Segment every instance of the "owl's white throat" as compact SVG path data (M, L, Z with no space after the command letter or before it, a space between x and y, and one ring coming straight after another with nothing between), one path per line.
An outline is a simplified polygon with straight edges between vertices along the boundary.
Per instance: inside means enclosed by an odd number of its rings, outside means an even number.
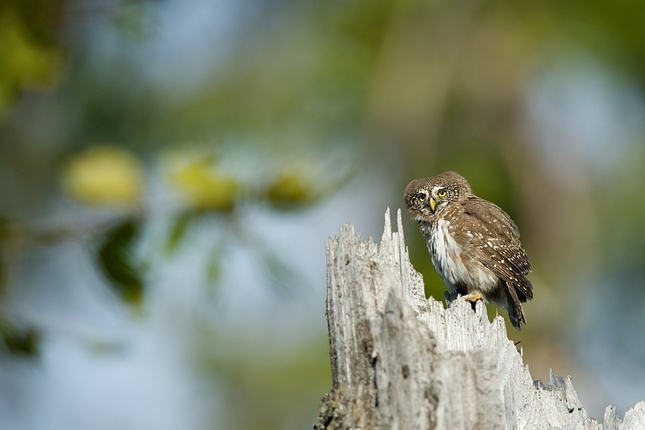
M458 278L461 278L460 273L462 268L465 269L462 264L455 263L459 260L461 248L454 239L450 231L450 222L443 219L439 219L433 228L429 244L429 251L432 257L434 266L446 283L452 284L456 284Z

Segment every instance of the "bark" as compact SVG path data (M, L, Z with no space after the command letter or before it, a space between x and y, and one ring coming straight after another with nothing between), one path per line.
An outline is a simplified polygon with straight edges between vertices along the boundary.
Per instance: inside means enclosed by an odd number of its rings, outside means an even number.
M398 233L391 233L389 209L385 217L385 227L381 243L362 242L349 224L342 227L340 236L327 242L327 310L333 383L332 389L323 399L315 429L549 429L629 430L645 429L645 402L640 402L619 419L613 406L606 407L603 424L588 416L575 391L570 377L551 376L547 385L532 379L527 366L523 364L522 354L508 338L502 316L489 322L483 304L478 303L474 312L465 300L455 300L448 309L432 298L425 299L422 276L412 268L404 241L400 210L397 215Z

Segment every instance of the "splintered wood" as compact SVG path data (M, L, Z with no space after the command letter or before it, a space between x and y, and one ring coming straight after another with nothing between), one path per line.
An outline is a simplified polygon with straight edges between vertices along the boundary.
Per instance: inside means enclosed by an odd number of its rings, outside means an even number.
M344 225L339 236L327 242L327 310L333 383L332 390L324 397L315 429L451 429L536 429L645 430L645 402L640 402L619 419L613 406L606 407L603 425L589 417L579 400L569 377L552 376L547 385L533 380L513 342L508 339L503 319L499 316L489 323L483 304L478 303L474 313L467 301L455 300L448 309L432 298L425 299L422 276L411 266L404 240L400 209L397 214L397 233L391 232L389 209L385 216L385 229L379 245L372 241L362 242L351 225Z

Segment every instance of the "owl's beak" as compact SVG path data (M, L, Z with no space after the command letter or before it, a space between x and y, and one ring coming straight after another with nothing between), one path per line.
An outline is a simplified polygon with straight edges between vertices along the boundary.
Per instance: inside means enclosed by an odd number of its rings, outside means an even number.
M437 203L436 201L432 196L429 201L429 204L431 208L432 212L436 211L435 210L436 205Z

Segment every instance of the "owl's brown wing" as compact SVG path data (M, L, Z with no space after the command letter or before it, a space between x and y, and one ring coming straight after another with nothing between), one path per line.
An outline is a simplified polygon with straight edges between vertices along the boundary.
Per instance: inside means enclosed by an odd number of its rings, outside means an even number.
M461 225L464 230L465 239L476 249L479 255L479 261L493 272L508 285L515 287L520 301L524 302L533 298L532 286L525 276L532 270L527 256L520 243L518 228L508 215L495 204L475 196L470 196L462 201L463 217Z

